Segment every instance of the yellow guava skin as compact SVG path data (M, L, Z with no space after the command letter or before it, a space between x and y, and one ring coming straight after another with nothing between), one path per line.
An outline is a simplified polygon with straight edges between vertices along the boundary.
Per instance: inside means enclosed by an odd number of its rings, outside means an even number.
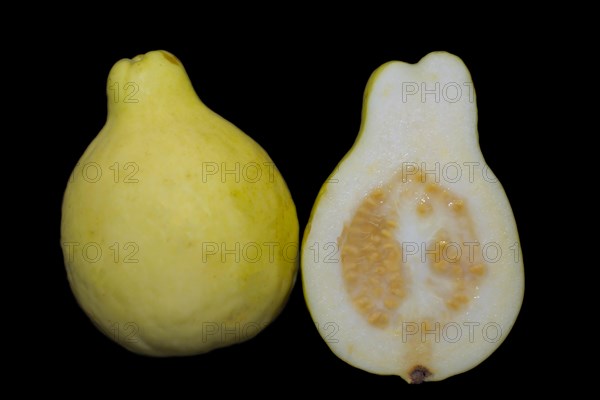
M250 339L273 321L285 305L295 281L298 268L298 221L294 203L284 180L264 149L239 129L206 107L199 99L181 62L169 52L160 50L117 62L110 71L107 84L108 114L106 124L81 157L68 182L62 205L61 240L68 280L79 305L102 332L132 352L152 356L183 356L201 354Z

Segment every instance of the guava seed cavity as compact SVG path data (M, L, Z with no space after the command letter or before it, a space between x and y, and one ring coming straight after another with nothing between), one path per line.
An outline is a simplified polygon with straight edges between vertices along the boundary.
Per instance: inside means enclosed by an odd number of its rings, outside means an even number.
M435 182L428 182L424 173L419 168L410 177L400 173L385 186L376 188L364 198L353 217L347 224L338 239L342 257L341 264L346 287L356 309L373 327L386 328L394 321L401 321L402 306L415 290L415 272L410 271L410 263L403 251L401 242L418 243L415 237L396 238L396 234L405 217L428 226L436 219L444 221L427 245L425 266L431 277L422 283L439 298L443 299L446 310L453 312L463 309L469 304L487 268L477 251L472 251L473 258L463 247L464 242L473 244L473 250L478 249L479 243L465 200Z

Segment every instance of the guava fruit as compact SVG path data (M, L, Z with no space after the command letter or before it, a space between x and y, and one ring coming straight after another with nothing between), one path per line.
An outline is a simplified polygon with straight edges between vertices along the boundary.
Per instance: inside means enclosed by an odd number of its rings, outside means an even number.
M284 306L295 280L298 267L298 223L295 206L284 180L265 150L247 135L204 105L197 96L182 64L173 54L165 51L153 51L130 59L119 60L111 69L107 83L108 113L106 124L85 151L70 178L62 202L61 241L69 284L80 306L103 333L133 352L153 356L181 356L199 354L250 339L271 323Z
M334 327L335 337L330 329L320 331L330 348L339 358L356 367L375 374L399 376L411 383L440 380L471 369L487 358L506 338L518 315L524 294L524 273L518 234L512 210L503 188L484 160L478 141L476 98L472 80L464 63L455 55L435 51L414 64L395 61L384 64L373 73L366 88L360 132L353 146L323 186L314 205L303 239L302 258L302 278L306 302L316 325Z

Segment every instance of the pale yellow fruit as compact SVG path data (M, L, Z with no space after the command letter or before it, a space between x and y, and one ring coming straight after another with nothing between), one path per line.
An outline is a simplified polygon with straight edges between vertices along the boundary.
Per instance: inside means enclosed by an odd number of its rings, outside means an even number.
M440 380L473 368L489 356L507 337L519 313L524 291L524 273L517 229L510 205L502 187L485 162L478 145L477 114L473 84L468 70L460 59L448 53L439 52L428 55L415 65L391 61L375 71L367 85L361 130L353 147L340 163L319 194L303 239L302 272L306 301L316 325L333 352L351 365L376 374L397 375L409 382Z
M284 180L265 151L243 132L210 110L199 100L180 61L167 51L153 51L135 58L119 60L110 71L107 88L109 109L106 124L84 153L69 180L63 202L61 236L69 282L79 304L101 331L131 351L151 356L192 355L244 341L256 335L275 318L285 305L297 274L298 224L295 207Z

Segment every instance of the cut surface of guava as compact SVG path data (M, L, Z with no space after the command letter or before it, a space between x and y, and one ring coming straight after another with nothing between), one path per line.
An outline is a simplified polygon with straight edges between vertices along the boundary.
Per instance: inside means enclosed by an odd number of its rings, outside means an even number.
M519 313L524 291L523 264L515 220L503 188L483 158L478 141L475 90L468 70L458 57L444 52L427 54L417 65L391 61L377 69L367 85L361 130L354 145L322 188L316 201L304 236L302 254L302 278L307 305L317 326L334 325L336 330L335 340L324 338L334 353L349 364L375 374L397 375L412 383L442 379L471 369L487 358L506 338Z

